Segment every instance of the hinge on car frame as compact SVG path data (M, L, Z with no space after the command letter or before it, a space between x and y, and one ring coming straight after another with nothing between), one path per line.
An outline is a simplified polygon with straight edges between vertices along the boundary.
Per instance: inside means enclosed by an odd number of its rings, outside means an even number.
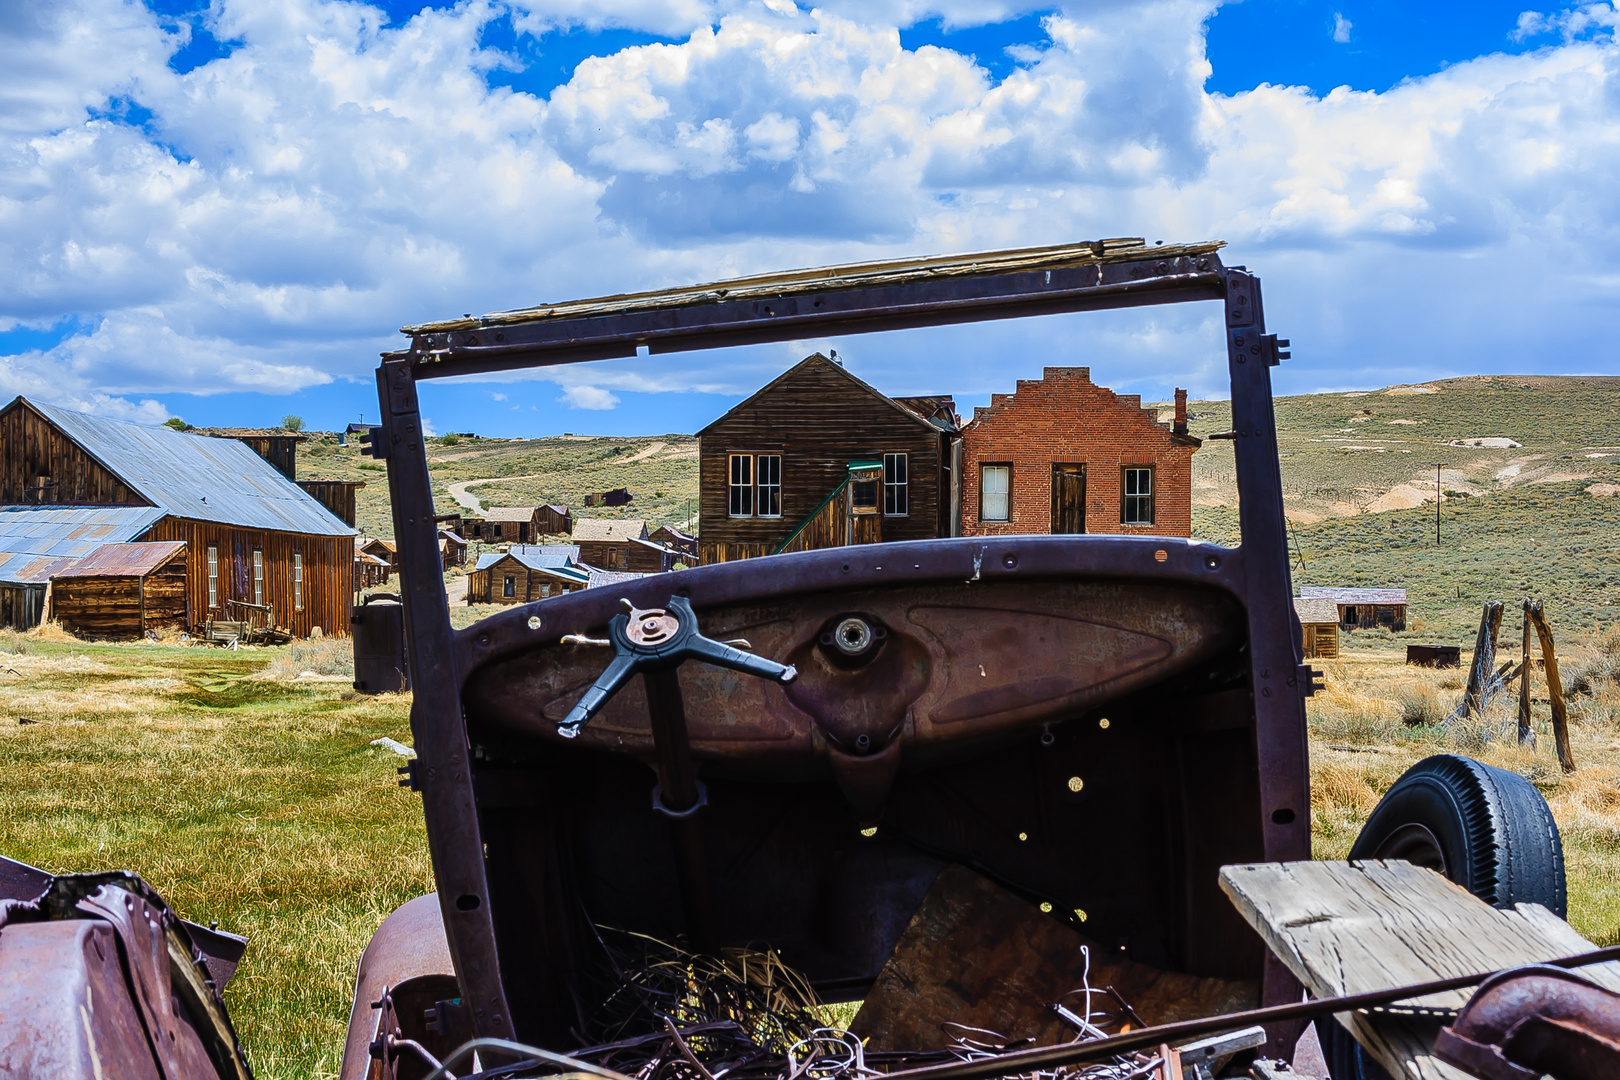
M388 457L386 440L382 438L382 427L373 425L360 433L359 440L362 454L378 459L384 459Z
M403 778L398 781L399 786L407 788L413 792L421 792L422 788L418 771L419 759L412 758L403 766L397 769L398 774Z
M1307 698L1324 689L1324 673L1306 664L1299 667L1299 677L1302 696Z
M1288 350L1291 343L1288 339L1282 339L1274 334L1262 335L1262 345L1264 357L1268 366L1276 366L1283 360L1291 358L1291 354Z

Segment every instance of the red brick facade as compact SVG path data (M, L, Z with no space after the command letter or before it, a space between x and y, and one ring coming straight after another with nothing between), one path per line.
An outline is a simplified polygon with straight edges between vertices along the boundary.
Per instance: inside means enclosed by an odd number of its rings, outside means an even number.
M1156 410L1140 408L1140 396L1122 396L1090 382L1089 368L1047 368L1039 381L1019 380L1015 394L993 394L991 406L976 408L974 419L964 427L961 508L963 535L1052 532L1054 515L1053 480L1054 465L1083 466L1084 532L1190 537L1191 456L1202 441L1158 423ZM1152 469L1151 524L1125 523L1124 470L1131 467ZM1008 467L1007 520L981 520L981 493L985 466Z

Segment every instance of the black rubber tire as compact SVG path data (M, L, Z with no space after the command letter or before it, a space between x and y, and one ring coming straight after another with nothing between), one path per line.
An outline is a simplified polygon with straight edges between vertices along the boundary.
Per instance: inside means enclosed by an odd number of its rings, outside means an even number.
M1522 777L1460 755L1434 755L1413 766L1391 787L1369 817L1350 852L1350 860L1400 858L1434 869L1492 906L1505 910L1523 902L1538 903L1562 918L1567 914L1566 879L1560 832L1540 791ZM1333 1080L1387 1080L1388 1074L1362 1052L1360 1046L1331 1016L1317 1021L1318 1036Z

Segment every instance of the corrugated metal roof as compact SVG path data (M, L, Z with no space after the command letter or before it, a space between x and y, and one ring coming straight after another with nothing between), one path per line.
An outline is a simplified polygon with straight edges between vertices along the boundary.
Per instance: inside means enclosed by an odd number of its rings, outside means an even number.
M648 573L621 571L608 571L590 568L589 575L588 588L594 588L638 580L653 575Z
M55 573L55 577L93 577L144 576L161 566L178 553L187 550L184 541L153 541L141 543L111 543L102 545L70 567Z
M1300 598L1305 599L1327 599L1339 604L1364 604L1405 605L1407 601L1406 590L1399 588L1310 587L1304 585L1300 590Z
M1301 624L1319 624L1338 623L1339 619L1338 605L1332 600L1324 598L1309 598L1302 597L1294 599L1294 607Z
M147 507L0 507L0 582L42 584L105 543L126 543L145 533L166 514L161 508Z
M580 552L579 545L511 545L509 550L522 553L537 553L545 555L563 555L573 564L578 564Z
M31 405L149 502L175 516L251 528L319 535L352 535L356 532L240 441L179 433L163 427L151 427L85 414L29 400Z
M583 541L619 541L644 538L646 534L646 522L642 519L575 518L572 537L576 542Z

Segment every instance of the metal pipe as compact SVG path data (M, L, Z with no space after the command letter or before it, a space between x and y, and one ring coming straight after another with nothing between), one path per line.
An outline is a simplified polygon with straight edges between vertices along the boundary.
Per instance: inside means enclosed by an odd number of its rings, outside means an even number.
M712 952L717 945L700 824L695 812L700 802L700 791L693 762L677 668L644 669L643 675L659 773L659 807L669 819L679 888L689 942L694 952Z

